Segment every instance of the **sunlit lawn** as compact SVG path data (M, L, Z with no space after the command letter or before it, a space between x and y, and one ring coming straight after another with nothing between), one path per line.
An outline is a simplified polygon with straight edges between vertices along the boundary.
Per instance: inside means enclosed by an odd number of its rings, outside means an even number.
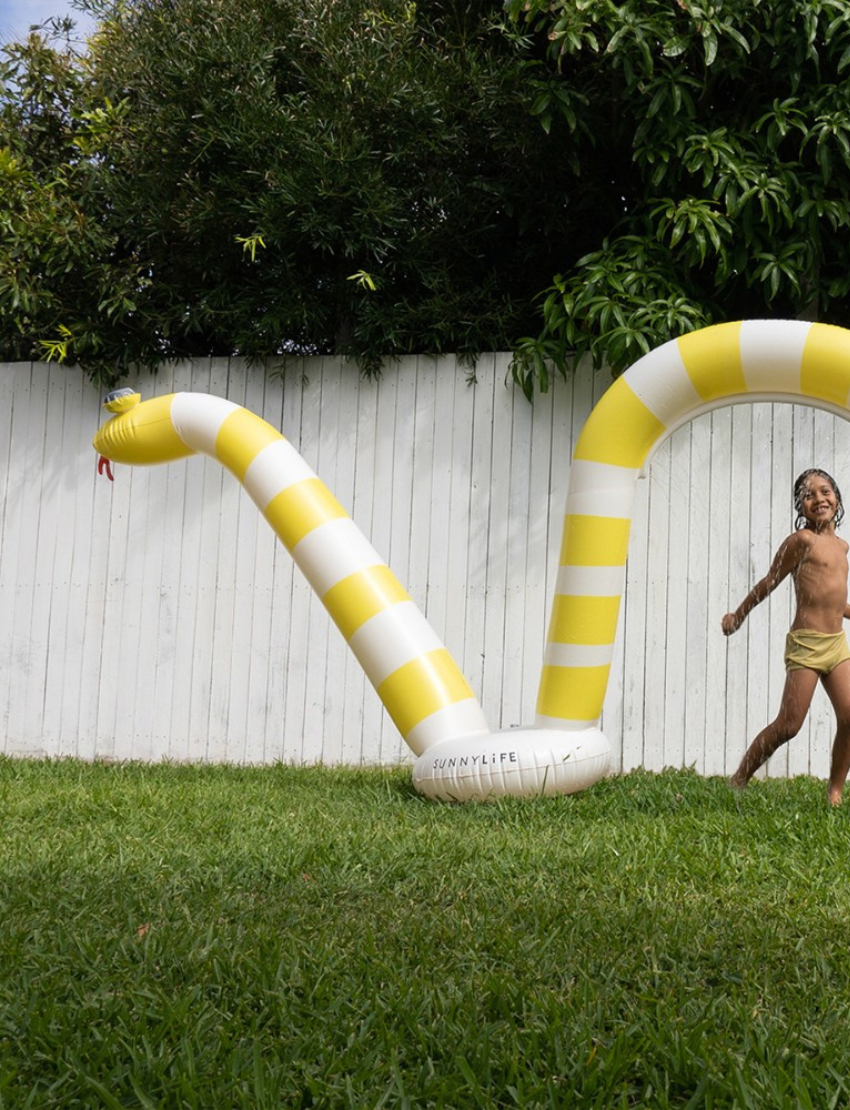
M850 1104L850 811L828 812L822 783L806 779L753 785L739 801L722 782L682 772L612 778L573 798L460 806L434 804L414 794L406 771L104 765L0 760L0 1107L464 1107L677 1106L825 1107Z

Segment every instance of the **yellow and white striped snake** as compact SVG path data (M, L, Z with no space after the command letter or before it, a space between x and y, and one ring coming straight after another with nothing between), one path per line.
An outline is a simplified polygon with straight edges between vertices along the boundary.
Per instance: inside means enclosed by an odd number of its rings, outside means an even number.
M182 392L140 402L138 394L118 396L103 407L116 414L96 434L94 448L111 461L140 465L164 463L200 452L219 460L243 485L327 608L417 760L413 772L416 788L430 797L463 800L515 795L569 793L587 787L608 772L611 746L597 727L606 693L623 589L635 484L657 447L678 427L702 413L727 404L761 401L800 401L847 416L850 393L850 330L798 321L764 320L715 325L670 341L640 359L608 389L587 420L573 453L558 572L539 692L535 727L491 733L470 685L411 598L335 498L282 434L255 414L222 398Z

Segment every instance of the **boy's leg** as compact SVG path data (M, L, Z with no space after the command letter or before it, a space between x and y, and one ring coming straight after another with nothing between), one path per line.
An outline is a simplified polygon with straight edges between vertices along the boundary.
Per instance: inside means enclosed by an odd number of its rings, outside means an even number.
M806 716L820 675L813 670L798 668L787 672L780 708L777 717L756 736L747 751L736 772L729 780L731 786L740 789L746 786L752 776L780 746L797 734ZM850 660L840 666L850 667ZM837 674L838 666L832 674Z
M831 767L828 788L828 796L830 804L835 806L841 803L843 790L850 766L850 659L839 664L828 676L823 677L823 683L836 714L836 733L832 751Z

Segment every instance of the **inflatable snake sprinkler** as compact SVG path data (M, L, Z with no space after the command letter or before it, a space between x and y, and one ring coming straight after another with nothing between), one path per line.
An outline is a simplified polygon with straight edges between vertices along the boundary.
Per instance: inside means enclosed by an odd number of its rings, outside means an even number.
M850 333L842 328L796 321L749 321L712 326L671 341L644 356L612 384L593 410L574 448L555 591L543 663L534 727L491 732L468 681L409 595L336 499L282 434L257 415L221 397L179 392L146 401L129 388L108 394L103 407L113 415L92 441L110 478L109 462L148 465L171 462L200 452L218 460L239 480L310 583L370 679L390 717L417 758L412 771L415 788L430 798L458 801L573 793L588 787L608 773L611 748L598 726L607 686L623 589L635 486L655 450L677 427L713 408L748 401L804 401L846 416L850 381Z

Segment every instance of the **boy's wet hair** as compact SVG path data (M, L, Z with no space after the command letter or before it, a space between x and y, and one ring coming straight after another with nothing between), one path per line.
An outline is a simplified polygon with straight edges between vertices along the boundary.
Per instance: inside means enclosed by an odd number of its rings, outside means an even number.
M835 527L839 526L844 516L844 510L842 496L835 480L828 472L818 468L810 468L801 473L797 478L794 484L794 507L797 514L795 525L795 529L810 528L811 524L805 516L802 506L802 500L803 492L809 478L815 475L828 481L836 497L837 503L837 508L833 522Z

